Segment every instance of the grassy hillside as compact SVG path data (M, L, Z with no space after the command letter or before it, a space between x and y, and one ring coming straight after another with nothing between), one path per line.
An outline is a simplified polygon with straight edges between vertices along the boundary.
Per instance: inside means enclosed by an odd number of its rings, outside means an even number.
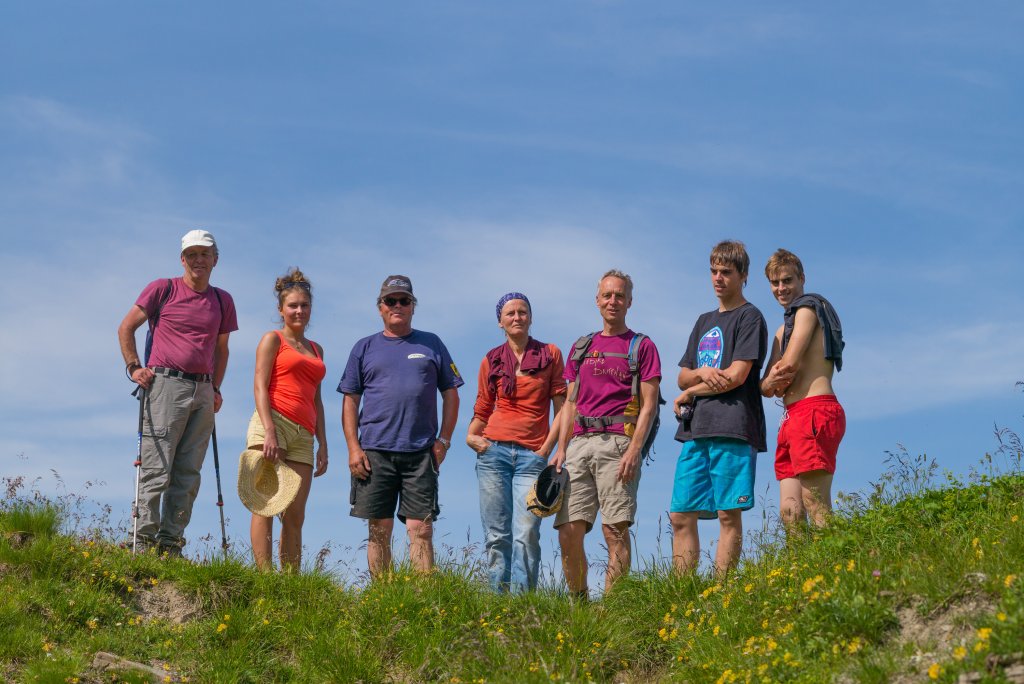
M974 477L969 485L949 478L942 488L927 489L921 465L904 462L866 500L848 500L831 530L790 543L766 543L725 583L702 577L678 578L657 570L635 575L599 601L578 605L551 591L518 598L492 595L463 568L447 568L425 579L404 571L364 589L337 586L329 576L260 574L238 561L201 564L132 555L106 541L59 533L69 514L57 503L25 500L12 490L0 506L0 680L55 682L165 681L172 682L420 682L682 681L691 682L829 682L961 681L1024 681L1024 476ZM92 667L96 652L107 652L152 667L152 673Z

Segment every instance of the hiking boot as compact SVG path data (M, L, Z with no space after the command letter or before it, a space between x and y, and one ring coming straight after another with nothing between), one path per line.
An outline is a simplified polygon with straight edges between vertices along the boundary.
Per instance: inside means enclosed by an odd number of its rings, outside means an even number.
M158 548L157 542L145 539L138 539L135 543L135 552L138 554L146 554L155 552ZM131 548L131 544L129 544L129 548Z
M158 548L159 553L158 554L161 558L165 557L169 559L182 558L183 556L182 548L175 544L165 544L161 543Z

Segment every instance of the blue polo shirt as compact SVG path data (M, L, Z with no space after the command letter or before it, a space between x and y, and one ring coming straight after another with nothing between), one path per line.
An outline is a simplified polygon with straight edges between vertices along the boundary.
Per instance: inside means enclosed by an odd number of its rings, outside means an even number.
M337 391L344 394L362 395L358 425L360 446L364 449L405 452L420 451L432 445L438 433L437 401L439 392L462 386L464 382L444 345L438 335L414 329L409 335L402 337L388 337L381 332L359 340L353 347Z

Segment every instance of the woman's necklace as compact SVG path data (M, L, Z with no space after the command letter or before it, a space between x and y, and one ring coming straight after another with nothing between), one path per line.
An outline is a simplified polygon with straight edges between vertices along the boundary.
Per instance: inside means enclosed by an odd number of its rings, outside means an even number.
M289 335L283 335L284 338L292 348L301 353L302 352L306 351L304 343L304 340L292 339L287 336Z

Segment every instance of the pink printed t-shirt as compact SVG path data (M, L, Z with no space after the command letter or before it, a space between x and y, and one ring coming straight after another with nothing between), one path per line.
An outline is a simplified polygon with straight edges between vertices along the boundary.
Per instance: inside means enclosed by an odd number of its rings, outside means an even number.
M544 444L550 430L550 409L552 397L566 394L566 386L562 376L564 368L560 350L554 344L546 344L552 359L548 366L532 375L517 375L515 395L507 398L500 390L492 391L488 382L490 367L487 357L482 360L478 377L478 393L474 408L474 417L487 424L482 436L489 440L513 442L524 446L535 452Z
M628 353L630 343L635 335L634 331L628 330L622 334L614 336L605 336L600 333L595 334L586 356L581 363L582 369L570 358L565 367L564 379L569 383L579 380L576 408L579 416L592 417L614 416L623 415L632 397L632 379L627 358L593 356L594 352ZM661 377L660 357L653 342L648 337L639 345L638 356L640 378L642 382ZM574 426L574 435L602 431L596 428L585 429L577 422ZM624 424L612 424L603 431L624 434Z
M235 331L238 327L233 299L225 290L219 290L220 303L212 285L203 292L196 292L187 286L181 277L171 279L172 290L161 310L160 303L166 289L167 279L154 280L142 291L135 304L144 310L150 320L160 310L148 367L160 366L186 372L212 374L214 370L214 352L218 335Z

